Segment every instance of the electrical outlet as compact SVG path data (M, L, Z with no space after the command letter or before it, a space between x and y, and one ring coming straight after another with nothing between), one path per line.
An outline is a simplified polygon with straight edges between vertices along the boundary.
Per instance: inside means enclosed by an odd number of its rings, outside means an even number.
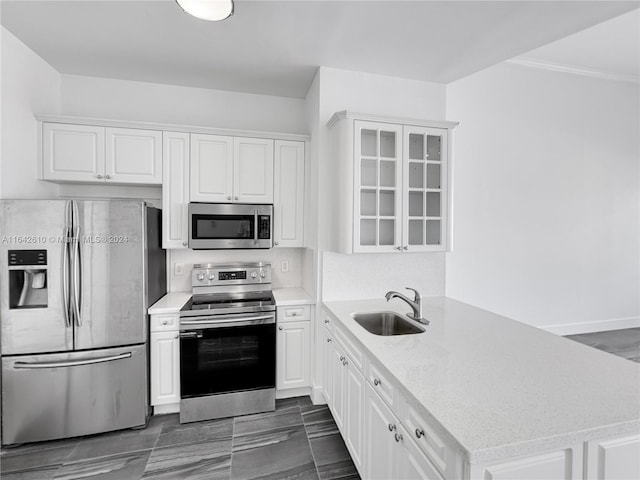
M180 263L176 263L174 266L174 272L175 276L182 276L184 272L184 264Z
M281 270L284 274L285 273L289 271L289 264L288 260L282 260L281 263Z

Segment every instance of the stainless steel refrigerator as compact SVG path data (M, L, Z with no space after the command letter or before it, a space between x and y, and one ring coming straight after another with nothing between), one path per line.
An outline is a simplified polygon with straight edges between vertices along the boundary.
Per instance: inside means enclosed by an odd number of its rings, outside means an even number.
M0 207L0 306L2 371L2 445L72 437L144 425L149 415L148 386L148 326L147 307L166 293L166 274L165 251L161 249L160 211L139 201L1 200Z

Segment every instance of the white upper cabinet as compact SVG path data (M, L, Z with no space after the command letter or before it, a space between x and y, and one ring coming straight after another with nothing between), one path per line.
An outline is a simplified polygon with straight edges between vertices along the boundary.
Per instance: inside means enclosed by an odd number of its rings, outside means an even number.
M330 249L343 253L446 251L449 247L449 177L448 172L450 131L458 124L451 122L391 119L347 112L339 112L333 116L328 125L331 129L333 151L330 155L334 171L332 196L329 200L333 220Z
M194 202L229 203L273 203L273 140L201 134L191 134L191 167L190 200Z
M119 184L160 185L162 181L162 132L152 130L120 128L108 128L99 126L44 122L42 129L42 156L43 161L42 176L44 180L60 182L103 183Z
M162 247L166 249L179 248L186 248L188 244L188 218L189 186L190 180L189 176L190 162L190 133L174 132L163 132L163 168L162 201L163 228Z
M106 142L105 179L115 183L138 184L155 184L160 185L162 181L162 132L157 131L121 128L106 128Z
M304 247L304 193L305 171L305 147L303 142L275 140L274 174L274 247Z

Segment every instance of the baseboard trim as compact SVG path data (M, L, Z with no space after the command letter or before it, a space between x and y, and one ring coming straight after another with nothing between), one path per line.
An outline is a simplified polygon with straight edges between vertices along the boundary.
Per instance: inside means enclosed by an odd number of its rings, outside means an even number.
M180 403L173 403L170 404L157 405L153 407L153 415L161 415L175 413L179 413L180 409Z
M276 390L276 399L283 399L296 397L307 396L311 396L310 387L302 387L298 388L294 388L281 390Z
M561 336L596 332L610 330L615 330L640 327L640 317L628 317L630 318L611 319L588 322L543 326L539 328Z
M313 386L311 392L311 399L313 404L316 405L320 405L325 404L327 403L323 393L323 388L321 387Z

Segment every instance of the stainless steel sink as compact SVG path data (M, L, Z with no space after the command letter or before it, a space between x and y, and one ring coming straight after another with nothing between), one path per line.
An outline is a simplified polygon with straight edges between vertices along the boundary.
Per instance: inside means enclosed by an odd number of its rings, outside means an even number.
M387 336L423 333L425 330L397 313L385 311L387 312L376 312L356 313L352 314L352 318L359 324L368 331L376 335Z

